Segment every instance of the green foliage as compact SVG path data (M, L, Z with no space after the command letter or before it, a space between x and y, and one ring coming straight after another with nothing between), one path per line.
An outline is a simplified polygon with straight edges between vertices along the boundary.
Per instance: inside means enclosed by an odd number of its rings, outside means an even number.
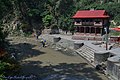
M120 36L120 32L111 32L110 34L113 36Z
M110 15L110 19L113 20L118 23L119 26L120 20L120 3L118 3L118 0L28 0L0 0L0 11L1 15L0 16L0 20L6 14L10 11L16 9L20 15L22 20L26 22L26 23L30 25L28 28L35 27L37 26L33 24L41 25L45 25L43 26L38 26L41 27L49 27L53 24L57 24L58 27L65 30L71 30L72 23L72 19L70 19L75 13L76 11L81 10L87 10L94 9L96 10L101 9L105 9L108 13ZM13 3L15 4L13 9Z
M90 10L89 9L102 10L106 10L107 11L109 15L111 20L113 20L119 24L120 22L120 3L112 2L112 0L110 4L110 2L102 4L98 4L94 3L86 6L82 9Z
M10 67L9 63L3 62L0 61L0 80L4 80L4 75L6 74L6 70Z
M31 29L29 24L25 22L24 21L20 27L24 34L23 35L27 37L29 37L32 33L33 32L32 29Z
M72 0L60 0L59 9L58 9L60 14L65 14L63 15L67 17L67 15L71 15L73 12L75 8L75 2Z
M90 4L95 2L95 0L81 0L82 5L87 6Z
M115 19L116 15L118 18L118 16L120 12L120 3L109 3L111 4L106 4L105 11L106 9L108 13L111 17L111 19Z
M8 12L12 10L12 4L11 0L0 0L0 12L1 16L0 14L0 19L2 19Z
M5 62L1 62L0 60L0 74L3 74L6 69L8 68L9 64Z
M27 29L29 26L29 24L27 23L22 23L21 27L23 31Z
M4 77L6 77L2 74L0 74L0 80L5 80Z
M31 17L35 15L39 15L40 13L41 12L37 9L31 9L28 11L28 15Z
M0 23L0 48L4 48L7 47L8 43L5 39L7 37L8 33L7 31L3 31L2 25Z
M51 15L46 15L42 20L44 25L46 26L50 26L51 22L53 18L53 16Z
M2 60L0 62L0 76L2 77L7 76L11 76L9 75L13 76L11 75L16 75L17 72L20 68L20 66L18 62L11 58L9 58L11 57L7 55L5 56L4 56ZM5 80L1 78L0 78L0 80Z

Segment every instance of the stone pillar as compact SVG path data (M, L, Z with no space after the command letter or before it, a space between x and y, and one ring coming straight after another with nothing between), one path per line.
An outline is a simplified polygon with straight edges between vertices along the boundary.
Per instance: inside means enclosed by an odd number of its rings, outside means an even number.
M109 56L109 52L107 51L98 51L94 53L94 59L95 65L101 63L101 62L105 62Z
M100 34L102 35L102 28L99 29L101 29L100 32L101 30Z
M96 34L96 26L95 28L95 36Z
M81 27L79 27L79 33L81 33Z
M59 37L54 37L53 39L54 43L58 42L62 39Z
M80 27L78 26L77 30L78 28L78 32L80 32Z
M120 56L115 56L108 58L107 65L107 74L111 76L110 77L114 80L120 80L120 69L119 71L120 64L119 66L120 62Z
M86 34L86 27L84 27L84 34Z
M88 28L90 29L89 32L91 35L91 27Z
M75 26L75 32L77 32L77 26Z
M78 49L84 45L84 43L82 43L74 42L74 49Z

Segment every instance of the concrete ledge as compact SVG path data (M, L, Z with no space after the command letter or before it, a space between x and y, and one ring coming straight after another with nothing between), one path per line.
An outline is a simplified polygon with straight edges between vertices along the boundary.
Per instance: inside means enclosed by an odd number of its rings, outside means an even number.
M58 42L62 39L59 37L54 37L53 39L54 43Z
M84 43L82 43L74 42L74 49L78 49L84 45Z
M110 53L107 51L97 51L99 52L95 52L94 55L94 60L95 64L99 64L108 60L106 59L108 58Z

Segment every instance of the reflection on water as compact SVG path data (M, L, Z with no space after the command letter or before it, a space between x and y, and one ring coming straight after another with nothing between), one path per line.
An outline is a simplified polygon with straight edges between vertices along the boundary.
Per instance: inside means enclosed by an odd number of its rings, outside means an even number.
M41 80L94 80L86 77L80 76L79 77L67 75L54 74L50 74L52 75L49 75L45 78Z

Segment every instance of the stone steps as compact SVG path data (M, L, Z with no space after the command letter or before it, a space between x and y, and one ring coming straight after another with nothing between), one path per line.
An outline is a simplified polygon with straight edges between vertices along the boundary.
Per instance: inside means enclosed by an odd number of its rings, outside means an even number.
M89 61L92 62L90 61L94 61L94 54L95 50L85 45L83 45L79 50L78 48L78 53Z

